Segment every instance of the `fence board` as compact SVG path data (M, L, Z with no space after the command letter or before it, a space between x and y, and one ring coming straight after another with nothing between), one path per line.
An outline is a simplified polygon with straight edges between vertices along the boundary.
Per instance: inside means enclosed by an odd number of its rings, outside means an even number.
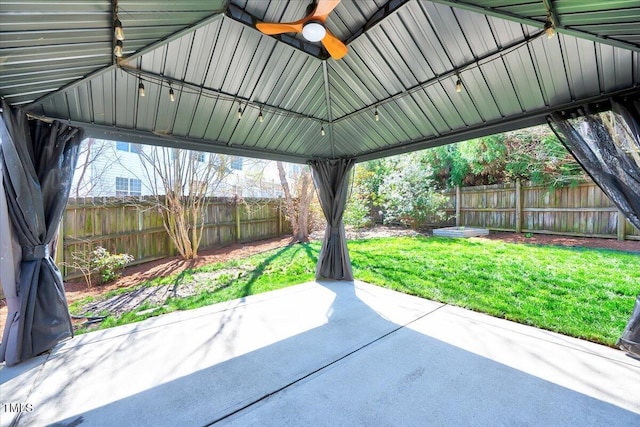
M456 190L451 190L444 193L448 198L446 213L449 217L459 212L459 217L455 219L458 225L480 227L504 231L516 231L518 214L521 219L522 232L542 233L577 236L612 238L623 237L627 239L640 240L640 232L628 221L624 219L624 233L618 231L618 222L622 217L615 206L594 182L587 182L574 187L553 188L523 182L520 189L521 207L519 212L516 200L517 189L515 184L502 184L460 188L458 200L461 206L456 206ZM447 221L446 225L451 225L451 221Z
M101 246L113 253L130 253L138 263L176 254L175 248L164 228L160 212L154 205L150 198L124 199L120 198L96 198L94 199L70 199L63 217L63 250L57 260L66 278L76 276L80 273L71 267L74 254ZM239 202L233 199L211 198L204 214L205 222L200 248L205 249L224 246L236 242L249 242L278 236L292 232L286 221L282 220L281 200L277 199L259 200L248 199L243 202ZM240 239L237 235L238 220L240 225Z

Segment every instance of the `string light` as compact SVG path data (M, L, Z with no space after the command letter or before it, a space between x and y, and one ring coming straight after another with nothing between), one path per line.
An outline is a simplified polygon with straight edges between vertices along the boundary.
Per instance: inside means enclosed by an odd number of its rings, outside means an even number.
M552 21L550 16L548 16L547 20L544 26L544 30L546 34L548 39L550 39L554 37L555 33L555 27Z
M124 41L125 39L124 33L123 31L122 24L117 15L116 14L116 18L114 22L114 30L115 38L120 41Z
M463 87L462 82L458 73L456 71L457 82L456 80L455 90L458 94L459 93L462 91Z
M238 120L242 119L242 115L243 113L241 105L238 109L237 115L238 119Z
M114 54L117 58L121 58L123 55L123 44L121 40L117 40L114 49Z
M261 123L265 122L264 121L264 117L261 109L258 117L259 119L260 124Z
M175 95L170 83L169 84L169 97L171 102L175 102Z
M375 121L378 122L380 117L379 118L379 113L377 107L376 107L374 115Z
M325 136L325 131L323 126L321 126L321 136Z
M118 1L114 0L113 7L113 13L114 19L113 23L114 35L116 40L113 52L116 58L121 58L123 55L123 42L125 38L124 33L122 28L122 24L118 16Z
M138 86L138 92L140 97L144 97L145 95L145 88L143 83L141 79Z

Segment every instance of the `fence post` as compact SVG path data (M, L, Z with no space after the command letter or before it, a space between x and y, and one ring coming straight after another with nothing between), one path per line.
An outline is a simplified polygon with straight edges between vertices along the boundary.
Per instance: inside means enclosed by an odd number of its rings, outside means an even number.
M515 233L522 233L522 207L523 209L521 186L521 181L518 179L515 184Z
M461 216L461 190L459 185L457 186L456 187L456 214L455 212L456 220L456 226L461 226L463 223Z
M282 223L282 215L281 202L279 198L276 207L277 212L278 230L278 236L280 236L283 234Z
M617 216L617 239L620 240L625 240L626 238L626 218L624 214L619 210L618 209Z
M138 216L138 231L143 232L145 228L144 225L144 221L143 212L141 206L143 199L139 199L140 204L136 208ZM144 252L143 245L143 239L136 238L136 259L142 257Z
M240 205L238 197L236 196L235 200L235 204L236 234L236 242L240 242L241 236L241 232L240 211Z

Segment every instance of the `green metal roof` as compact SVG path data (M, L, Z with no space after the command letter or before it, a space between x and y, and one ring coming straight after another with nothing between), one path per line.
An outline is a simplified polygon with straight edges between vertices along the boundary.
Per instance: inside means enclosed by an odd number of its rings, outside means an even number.
M109 2L0 2L0 95L38 117L60 119L84 127L90 136L300 162L318 158L356 157L359 161L453 142L492 133L543 123L546 113L559 110L569 111L586 102L605 108L609 96L640 91L640 1L416 1L398 0L342 1L327 19L328 28L350 48L343 60L330 59L320 45L306 42L297 35L265 36L253 27L256 20L283 22L304 18L309 3L301 1L119 1L119 16L125 30L124 57L117 63L113 55L113 4ZM549 13L559 34L548 40L542 29ZM144 83L146 97L138 97L138 83ZM454 89L459 78L464 88L459 94ZM169 100L169 90L175 93L175 103Z

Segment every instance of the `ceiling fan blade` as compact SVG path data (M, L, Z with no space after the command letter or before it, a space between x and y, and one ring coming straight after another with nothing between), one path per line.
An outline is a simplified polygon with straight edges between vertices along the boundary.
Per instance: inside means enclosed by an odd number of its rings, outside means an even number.
M257 29L264 34L269 35L273 35L291 32L302 32L303 23L299 21L292 23L278 23L260 22L255 25Z
M340 59L345 56L348 51L347 46L340 40L327 30L326 36L322 39L322 43L332 58L336 60Z
M311 14L310 19L316 20L320 20L321 22L325 21L327 17L340 2L342 0L318 0L318 3L313 13Z

